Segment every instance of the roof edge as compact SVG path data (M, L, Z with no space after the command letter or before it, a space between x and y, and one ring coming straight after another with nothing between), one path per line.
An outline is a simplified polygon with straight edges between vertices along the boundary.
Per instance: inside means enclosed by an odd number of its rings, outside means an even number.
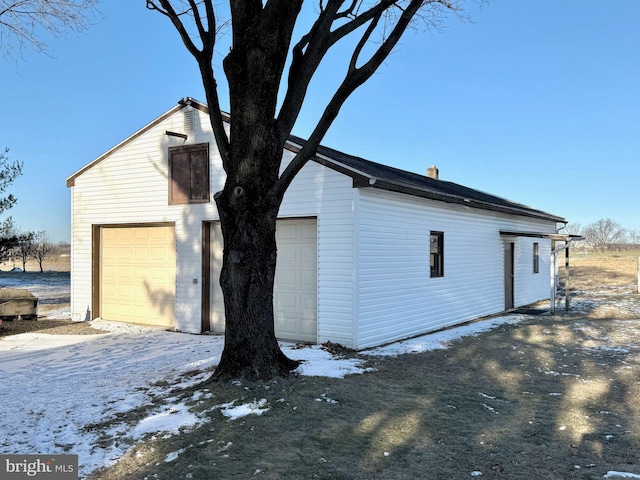
M520 208L514 205L513 207L486 202L476 199L471 199L445 193L437 193L424 190L396 184L388 181L379 180L369 185L371 187L395 192L452 204L462 205L467 207L514 215L521 216L560 223L567 223L566 219L543 211L524 206Z

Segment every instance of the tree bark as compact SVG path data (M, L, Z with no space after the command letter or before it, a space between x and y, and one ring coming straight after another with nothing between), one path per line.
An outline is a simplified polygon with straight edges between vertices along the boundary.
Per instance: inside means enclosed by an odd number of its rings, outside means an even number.
M255 190L255 185L240 186L235 184L216 195L216 202L219 210L224 241L223 263L220 281L225 303L225 344L220 363L212 378L216 380L227 380L240 377L254 380L288 375L299 363L288 358L282 353L275 335L273 297L277 250L275 230L279 202L270 201L264 197L252 198L248 191Z
M263 8L262 2L255 0L232 0L230 4L233 21L233 46L223 63L229 86L231 125L227 156L224 166L227 177L223 190L215 195L224 242L222 273L220 279L225 305L225 345L221 360L213 378L226 380L232 378L266 379L289 374L299 363L288 358L282 353L275 335L273 293L277 253L276 236L276 221L283 194L272 192L278 178L285 140L279 134L275 119L279 83L285 63L295 20L300 9L301 1L279 0Z

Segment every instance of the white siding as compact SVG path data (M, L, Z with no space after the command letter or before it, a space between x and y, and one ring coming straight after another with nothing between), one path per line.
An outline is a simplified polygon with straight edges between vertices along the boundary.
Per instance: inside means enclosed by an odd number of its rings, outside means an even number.
M498 230L541 231L554 232L554 223L533 221L472 209L371 189L361 189L359 201L357 262L358 266L358 329L357 348L363 348L435 330L504 310L504 268L503 243ZM542 248L545 242L541 241L541 267L535 279L531 275L516 282L516 303L522 305L545 297L545 293L537 289L538 285L548 285L548 259L546 266L543 260L548 251ZM429 231L444 231L444 277L431 279L429 265ZM522 238L515 238L517 274L527 266L532 269L532 241L521 248Z
M196 132L188 132L189 138L187 142L179 138L165 135L165 131L184 132L183 110L155 126L77 177L72 188L72 290L71 309L75 318L88 318L91 304L91 225L169 222L175 224L176 236L176 329L188 331L199 331L200 322L201 238L202 218L212 218L215 214L215 207L213 203L199 205L168 205L168 172L167 149L173 146L211 142L210 135L200 132L198 126L206 124L206 116L193 108L196 118ZM220 183L220 160L214 147L210 145L212 192Z
M353 324L354 294L354 208L353 203L356 190L352 188L352 179L313 162L309 162L298 174L285 195L279 214L283 218L291 217L316 216L318 223L318 343L329 341L353 347L355 333ZM290 156L290 152L285 152L285 156Z
M280 218L317 217L317 239L318 271L317 294L318 342L330 341L360 349L423 333L502 311L504 307L504 239L500 237L499 230L555 232L555 224L467 208L369 188L353 189L351 178L311 161L300 172L286 193L280 212ZM198 333L201 327L202 277L202 222L218 220L215 203L191 205L168 205L168 147L209 142L211 163L211 194L221 189L225 178L206 114L187 106L141 134L77 176L72 191L72 311L75 319L90 318L91 299L92 225L166 223L175 225L176 251L176 329ZM549 297L549 240L516 237L508 240L515 242L515 305L519 306ZM444 231L444 278L431 278L429 272L429 231ZM540 268L538 274L533 274L533 241L540 244ZM195 114L195 131L185 130L184 111ZM165 131L188 133L188 141L165 135ZM292 152L284 152L284 165L292 158Z
M193 107L186 107L137 137L76 177L72 189L72 287L71 309L75 319L90 319L92 282L91 259L91 225L139 223L175 223L176 236L176 329L198 333L201 327L202 243L202 222L219 219L214 201L205 204L183 205L168 205L168 147L209 142L211 165L211 195L223 187L225 176L206 115ZM349 345L353 344L353 189L349 178L311 161L301 170L285 196L280 213L282 217L318 217L318 337L321 342L328 340ZM193 111L195 131L185 130L185 111ZM188 140L166 135L165 131L188 133ZM291 152L285 152L285 164L291 157Z
M533 303L550 297L550 268L551 240L547 239L521 237L516 240L515 265L514 264L515 277L515 283L514 302L516 307ZM534 273L533 268L533 244L538 242L539 248L539 273Z

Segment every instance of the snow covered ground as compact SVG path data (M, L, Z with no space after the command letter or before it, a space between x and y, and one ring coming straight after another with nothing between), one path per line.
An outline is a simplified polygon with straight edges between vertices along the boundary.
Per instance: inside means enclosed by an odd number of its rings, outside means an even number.
M219 361L224 339L220 336L182 334L128 325L94 321L94 327L108 331L103 335L50 335L42 333L28 333L0 338L0 370L3 379L0 451L4 454L79 454L80 476L88 475L96 469L115 463L137 441L150 433L176 434L183 427L195 427L205 422L204 418L191 412L184 402L167 393L166 387L156 386L162 381L177 387L187 388L206 379ZM297 371L302 375L340 377L367 372L363 360L336 357L319 346L300 347L289 343L281 343L283 350L291 358L304 361ZM397 355L447 347L447 343L462 336L476 334L507 322L517 322L522 316L508 315L447 330L364 352L370 355ZM233 402L217 406L223 414L232 419L252 414L258 415L270 409L264 400L245 404ZM112 421L117 415L151 403L162 405L133 425ZM59 281L53 285L34 286L35 290L48 294L52 299L65 298L64 282ZM111 421L110 431L106 432L85 427L105 421ZM98 441L105 432L113 441L107 443ZM54 311L57 316L68 316L68 312ZM204 392L198 392L189 400L196 400Z
M218 363L223 347L223 336L190 335L128 325L94 321L94 327L109 331L105 335L50 335L42 333L29 333L5 337L0 342L0 369L4 383L2 398L3 414L0 418L0 430L4 433L0 448L3 453L28 454L78 454L82 474L86 475L98 468L115 462L131 446L126 442L117 442L118 438L142 439L146 434L164 432L177 433L179 428L200 425L204 420L190 412L187 406L166 397L163 407L133 426L117 424L109 434L114 440L106 449L97 445L98 432L85 430L86 426L114 418L118 414L146 405L166 394L163 387L154 386L157 382L166 381L178 388L186 388L202 381L211 375L211 368ZM301 375L339 377L366 372L361 360L339 358L317 346L301 347L288 343L281 343L283 350L289 357L305 362L297 369ZM447 331L371 351L374 355L391 355L443 347L442 342L456 338L455 331ZM252 404L220 404L221 412L230 418L265 412L269 407L259 402ZM459 328L459 335L467 335L498 324L493 320Z

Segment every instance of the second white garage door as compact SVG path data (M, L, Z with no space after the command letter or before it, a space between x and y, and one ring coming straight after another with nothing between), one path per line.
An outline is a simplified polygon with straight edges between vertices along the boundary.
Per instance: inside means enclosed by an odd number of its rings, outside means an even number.
M278 251L274 292L275 331L278 338L298 341L317 342L317 219L279 219L276 232ZM211 228L211 326L215 332L224 332L224 306L219 281L222 258L222 238L219 223L212 223Z
M174 326L175 308L175 286L176 272L175 235L173 226L101 227L100 247L100 317L106 320L127 322L170 327Z

